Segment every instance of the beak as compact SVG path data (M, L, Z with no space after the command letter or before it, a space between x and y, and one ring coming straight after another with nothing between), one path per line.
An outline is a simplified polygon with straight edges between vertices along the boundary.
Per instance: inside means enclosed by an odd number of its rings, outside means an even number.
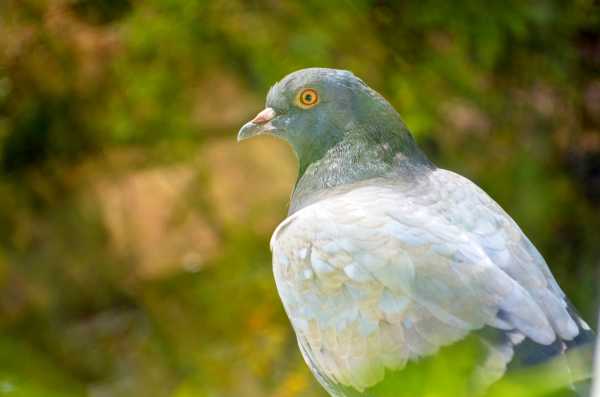
M267 107L258 114L254 119L247 123L239 130L237 138L238 142L266 132L271 132L275 130L275 127L271 124L271 120L276 116L276 112L271 108Z

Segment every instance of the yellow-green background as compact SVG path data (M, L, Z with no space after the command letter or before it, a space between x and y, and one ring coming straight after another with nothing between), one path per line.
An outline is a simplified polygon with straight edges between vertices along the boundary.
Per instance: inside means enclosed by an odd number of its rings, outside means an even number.
M283 143L267 138L236 144L236 130L262 108L268 87L289 72L309 65L350 69L392 102L434 162L474 179L511 214L545 256L563 288L588 321L595 323L600 259L600 10L593 0L481 1L476 0L352 1L0 0L0 396L278 396L324 396L304 365L277 296L271 273L268 240L273 229L284 216L296 171L294 157Z

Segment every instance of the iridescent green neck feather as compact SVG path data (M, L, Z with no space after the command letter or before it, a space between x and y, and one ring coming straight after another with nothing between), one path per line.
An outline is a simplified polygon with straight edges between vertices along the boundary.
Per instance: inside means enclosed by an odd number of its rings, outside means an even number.
M385 99L362 83L353 90L352 113L351 121L342 126L331 122L328 129L310 133L301 133L299 136L312 138L308 141L301 139L288 139L298 157L299 171L290 206L290 214L316 200L334 187L374 178L392 178L400 182L415 178L435 168L419 148L398 114Z

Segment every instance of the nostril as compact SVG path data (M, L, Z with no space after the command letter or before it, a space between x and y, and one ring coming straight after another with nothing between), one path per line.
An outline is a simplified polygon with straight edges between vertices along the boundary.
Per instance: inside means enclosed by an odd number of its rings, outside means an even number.
M268 107L267 107L258 114L257 115L252 121L252 123L257 124L263 124L271 120L275 117L276 113L272 108Z

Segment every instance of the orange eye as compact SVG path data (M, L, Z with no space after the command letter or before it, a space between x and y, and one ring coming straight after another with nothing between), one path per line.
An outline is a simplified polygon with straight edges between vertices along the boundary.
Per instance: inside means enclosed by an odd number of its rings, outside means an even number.
M313 89L309 88L302 90L299 95L299 101L298 101L300 106L306 109L312 107L317 104L319 99L317 91Z

